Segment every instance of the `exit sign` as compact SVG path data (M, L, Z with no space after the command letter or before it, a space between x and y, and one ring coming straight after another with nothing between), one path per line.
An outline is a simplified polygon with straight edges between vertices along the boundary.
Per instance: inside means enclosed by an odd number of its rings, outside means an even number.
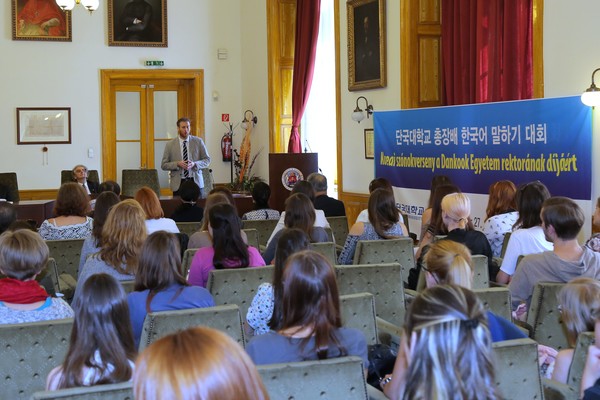
M160 60L147 60L149 61L145 61L145 66L150 67L163 67L164 65L164 61Z

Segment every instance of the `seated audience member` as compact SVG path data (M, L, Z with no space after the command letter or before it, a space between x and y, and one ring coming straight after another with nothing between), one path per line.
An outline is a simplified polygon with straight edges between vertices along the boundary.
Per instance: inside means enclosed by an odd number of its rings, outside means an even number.
M519 257L546 251L552 251L553 247L552 243L547 240L541 225L540 212L544 201L550 197L550 193L543 183L536 181L527 184L520 188L516 195L516 199L519 216L513 228L514 230L511 235L502 262L502 264L496 278L496 282L505 284L510 282L512 276L514 275Z
M541 222L543 231L548 240L554 245L554 250L525 256L520 263L509 285L514 309L521 303L525 302L528 308L535 284L539 282L567 282L577 277L586 277L600 280L600 254L593 251L586 247L578 245L577 237L584 223L584 215L582 209L571 199L564 197L552 197L544 202L541 211Z
M109 212L112 207L120 201L118 196L112 192L102 192L97 198L94 213L94 222L91 235L84 240L81 251L79 267L78 270L81 271L85 262L90 255L99 251L102 244L102 230L106 221Z
M139 260L139 264L135 279L134 291L128 295L128 300L136 348L138 347L145 317L150 312L208 307L215 306L211 295L206 289L195 286L189 286L185 279L180 275L181 265L181 258L179 248L179 241L175 235L164 231L158 231L148 236L143 246Z
M208 229L209 221L209 212L212 207L218 204L228 204L235 208L235 206L232 202L234 197L229 198L226 193L217 191L209 194L206 200L202 222L200 230L191 235L189 239L188 248L195 248L212 247L213 243L212 237ZM245 244L247 244L247 236L245 232L241 231L240 233Z
M252 330L254 335L259 335L267 333L270 329L277 330L281 321L281 302L283 282L282 281L283 272L285 263L289 256L299 251L309 249L310 242L306 233L299 229L291 228L292 229L284 228L277 242L277 247L275 255L273 279L272 283L265 282L260 285L247 312L247 323Z
M600 196L597 200L595 210L593 215L592 216L592 232L593 234L598 233L600 233Z
M441 240L431 244L425 256L425 281L428 288L440 284L452 284L471 289L474 271L470 251L465 245L451 240ZM509 321L487 310L488 325L491 336L493 342L523 338L527 337L522 331Z
M595 326L594 330L595 334L595 343L589 346L585 365L581 381L581 388L580 395L582 400L600 400L600 316L596 312L594 316L595 322Z
M72 170L72 181L82 186L88 195L91 194L99 193L99 182L89 181L88 178L88 170L86 166L82 165L76 165Z
M306 181L298 181L294 186L289 196L291 196L297 193L301 193L307 196L313 205L314 206L315 192L312 185ZM330 228L329 223L325 216L323 210L319 210L315 209L315 218L314 225L315 227ZM270 237L267 242L267 247L271 242L277 233L278 232L285 227L285 211L281 213L279 220Z
M393 373L382 380L381 385L387 397L394 400L405 399L484 399L490 400L501 399L495 380L494 359L488 323L484 306L474 293L467 289L456 285L437 285L427 289L416 297L408 309L400 346Z
M6 231L17 219L17 213L16 209L14 205L6 202L0 202L0 234Z
M334 358L345 356L357 356L363 359L365 370L368 366L367 347L364 335L359 330L342 327L339 294L334 270L325 257L313 251L305 250L288 257L283 274L283 287L281 303L281 320L278 330L254 337L247 345L246 350L256 365Z
M36 232L21 229L13 232L8 231L0 235L0 273L7 277L0 279L0 324L10 324L69 318L73 316L73 310L63 299L51 297L46 291L34 278L45 268L50 253L47 246Z
M279 219L280 215L279 211L270 208L269 204L269 199L271 194L271 190L268 184L264 182L258 182L254 184L252 191L252 195L254 206L254 210L246 213L242 216L242 220L258 220Z
M313 187L315 191L315 197L314 202L315 209L323 210L326 217L346 216L346 213L344 203L327 195L328 188L326 175L318 173L311 173L307 178L307 180Z
M369 187L369 195L377 189L381 188L393 192L393 189L390 182L385 178L375 178L370 182ZM367 209L362 210L359 214L357 218L356 223L361 222L366 223L370 222L369 221L368 207Z
M486 219L484 222L482 230L486 236L492 249L492 253L494 257L500 257L505 234L512 231L512 227L517 221L519 214L517 210L515 197L516 193L516 187L511 181L503 180L490 185L488 203L486 211Z
M200 194L200 187L193 181L188 180L181 183L179 190L179 194L182 204L175 210L170 218L176 222L201 222L203 218L204 209L196 204Z
M552 375L553 380L566 384L569 370L573 359L574 350L579 333L594 331L595 323L596 319L600 316L600 282L594 279L588 278L575 278L566 284L561 290L558 295L558 302L560 306L561 318L566 331L569 348L560 350L558 353Z
M312 243L330 241L327 232L321 227L315 226L315 219L316 211L313 204L307 196L301 193L296 193L287 198L285 203L286 209L284 213L284 222L285 228L296 228L302 230L308 237ZM266 263L270 264L273 260L275 256L278 241L283 231L279 230L276 234L265 250L262 255Z
M140 204L146 215L146 222L147 233L150 234L157 231L162 230L173 233L180 233L175 221L169 218L164 218L164 213L158 197L154 191L148 187L141 187L136 193L134 199Z
M369 197L368 207L369 223L358 222L354 224L350 230L343 248L338 260L338 264L352 264L357 244L359 240L382 240L408 236L407 228L400 221L400 215L395 205L394 196L391 191L383 189L376 189Z
M237 213L237 205L236 205L234 196L230 189L224 186L215 186L209 193L209 194L213 194L217 193L222 194L226 196L228 200L228 203L232 205L236 210Z
M257 369L241 346L224 333L205 327L194 327L162 338L153 343L141 353L137 361L133 382L133 392L136 400L158 400L162 399L179 400L268 400L269 396L263 384Z
M594 234L586 241L585 246L591 250L595 252L600 252L600 234Z
M111 276L106 274L96 274L84 283L79 298L73 304L75 312L74 322L70 338L69 348L62 364L52 370L48 376L46 386L47 390L55 390L75 387L124 382L132 380L136 351L129 321L129 312L124 291L120 283Z
M240 268L264 266L265 262L256 248L246 245L241 236L240 220L234 207L229 204L218 204L210 208L208 218L209 222L208 229L213 241L212 246L200 248L195 254L190 267L188 282L192 285L206 287L210 271L214 269Z
M132 199L127 199L113 206L109 213L102 231L102 245L98 253L92 254L86 261L83 267L79 272L79 277L73 301L77 300L83 284L91 275L102 273L106 273L121 281L134 280L140 254L146 235L145 214L138 202Z
M109 180L101 183L99 187L99 193L105 192L107 191L115 193L119 197L121 193L121 189L120 186L117 182Z
M432 178L429 197L427 206L423 212L421 220L421 229L420 238L423 239L431 223L432 211L433 211L434 197L435 191L439 186L444 185L452 184L451 180L448 176L444 175L436 175Z
M54 208L54 214L56 217L43 221L39 229L39 233L43 239L48 240L73 239L85 239L91 235L94 220L86 215L90 210L89 197L81 185L74 183L66 183L60 186Z

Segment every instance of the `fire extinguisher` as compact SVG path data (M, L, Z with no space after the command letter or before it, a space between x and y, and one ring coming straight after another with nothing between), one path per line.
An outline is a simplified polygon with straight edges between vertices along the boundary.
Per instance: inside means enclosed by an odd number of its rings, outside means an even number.
M225 162L230 162L232 159L232 138L230 132L226 132L222 137L221 142L222 160Z

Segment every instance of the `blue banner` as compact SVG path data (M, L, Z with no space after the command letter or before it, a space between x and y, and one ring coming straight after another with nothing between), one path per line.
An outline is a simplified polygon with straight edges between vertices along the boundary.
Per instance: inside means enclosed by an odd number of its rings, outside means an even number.
M573 97L406 110L378 112L374 113L375 147L375 176L389 179L393 186L428 190L433 175L448 175L464 192L487 194L491 184L499 180L510 180L517 185L539 179L547 186L551 194L586 200L591 199L591 173L592 139L591 108L583 105L578 97Z

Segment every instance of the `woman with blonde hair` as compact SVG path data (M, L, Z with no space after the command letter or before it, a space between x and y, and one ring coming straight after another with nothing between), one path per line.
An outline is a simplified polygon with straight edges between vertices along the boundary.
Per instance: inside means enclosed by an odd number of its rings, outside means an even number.
M467 289L456 285L438 285L424 291L415 298L407 312L398 356L394 368L393 374L382 381L383 391L389 399L482 399L493 400L501 398L496 385L490 333L484 306L474 293Z
M148 234L161 230L173 233L178 233L180 232L174 220L164 217L164 213L158 197L154 191L151 188L144 186L137 191L135 195L135 200L140 204L146 215L146 226Z
M515 198L517 189L513 182L506 180L502 180L494 183L490 186L489 191L488 204L486 210L486 219L483 225L482 231L486 236L490 244L492 251L494 257L500 257L505 234L511 231L520 214L516 210L516 200Z
M225 334L213 329L204 327L196 327L166 336L153 343L138 357L133 382L134 397L139 400L157 400L162 399L185 400L268 400L269 397L256 368L241 346Z
M71 181L60 186L54 208L54 213L55 217L43 221L39 229L40 236L45 240L80 239L84 239L90 236L92 232L93 223L93 219L86 214L91 210L88 195L82 186Z
M77 299L83 283L91 276L98 273L107 273L120 281L127 280L133 280L137 270L140 253L147 234L145 222L146 215L138 202L132 199L127 199L113 206L109 213L102 232L103 243L99 252L88 257L80 273L73 301Z
M566 330L569 348L560 350L557 355L555 365L552 376L552 379L562 383L567 383L567 377L571 364L578 335L583 332L594 331L595 324L596 320L600 318L600 281L590 278L575 278L566 284L560 291L558 295L558 302L560 306L562 320Z

